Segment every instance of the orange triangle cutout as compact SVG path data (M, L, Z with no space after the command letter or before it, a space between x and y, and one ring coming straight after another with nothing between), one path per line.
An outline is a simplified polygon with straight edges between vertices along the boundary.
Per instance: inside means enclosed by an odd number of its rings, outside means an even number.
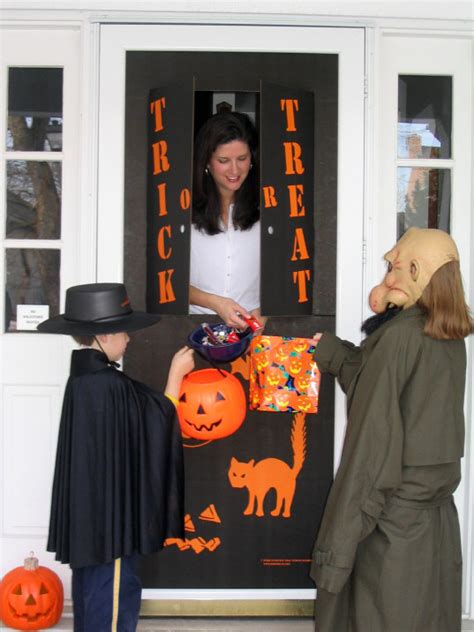
M184 520L184 525L185 531L191 532L195 532L196 530L195 526L191 518L190 514L186 514Z
M203 510L203 512L199 515L199 519L212 522L221 523L221 520L215 508L214 504L210 504L207 508Z

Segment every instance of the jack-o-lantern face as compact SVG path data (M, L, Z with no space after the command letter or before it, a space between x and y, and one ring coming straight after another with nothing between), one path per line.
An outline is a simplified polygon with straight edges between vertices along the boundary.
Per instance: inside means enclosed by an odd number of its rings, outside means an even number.
M258 372L265 370L267 366L268 368L269 362L268 358L266 354L266 353L261 353L256 356L255 363Z
M261 404L265 407L271 407L273 404L273 393L274 393L273 389L264 389L262 392L261 400Z
M282 411L290 408L294 408L296 397L296 395L294 391L279 389L281 390L274 391L273 395L273 399L274 403L278 409Z
M306 413L314 412L317 408L317 401L307 396L303 395L296 398L296 408L300 411Z
M308 340L304 339L297 339L292 343L291 347L292 351L296 351L297 353L301 353L308 350L310 346Z
M226 371L220 371L216 369L204 369L189 373L183 380L179 401L178 412L179 421L183 434L196 439L207 440L215 440L231 435L240 427L244 420L246 412L246 400L244 391L238 379Z
M289 373L291 375L294 377L301 373L303 369L304 365L303 361L298 357L290 357L290 358L286 365Z
M260 404L261 398L260 392L258 389L254 389L251 393L251 403L252 407L256 407Z
M284 345L279 345L275 350L273 354L273 359L278 363L283 363L287 360L289 356L289 352L288 348Z
M294 383L296 388L298 392L302 393L303 392L307 392L308 386L309 386L311 377L309 373L304 373L295 377Z
M38 566L36 558L26 558L24 567L18 567L6 574L0 586L0 618L11 628L22 630L40 630L54 626L60 619L63 608L63 588L59 577L51 570L42 566ZM29 560L36 560L35 564L30 569L26 565Z
M269 387L276 387L281 386L285 384L287 380L287 376L281 371L279 367L272 366L267 369L265 373L265 380Z
M269 349L272 345L272 339L267 336L258 336L252 341L251 346L252 350L258 353Z

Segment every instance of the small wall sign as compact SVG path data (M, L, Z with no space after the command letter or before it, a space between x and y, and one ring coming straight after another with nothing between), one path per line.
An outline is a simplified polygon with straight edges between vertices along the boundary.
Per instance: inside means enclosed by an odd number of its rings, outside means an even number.
M49 318L49 305L34 305L22 304L17 306L17 330L35 331L37 329L37 325Z

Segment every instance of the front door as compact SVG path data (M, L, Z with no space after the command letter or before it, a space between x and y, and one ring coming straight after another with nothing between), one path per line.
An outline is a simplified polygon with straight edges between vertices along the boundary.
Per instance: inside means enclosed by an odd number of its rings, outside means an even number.
M125 280L135 308L146 307L148 255L151 225L146 193L151 181L147 171L149 95L175 84L180 86L181 129L168 141L178 143L175 163L185 190L189 184L193 131L213 102L230 103L234 109L249 109L259 125L263 174L271 174L272 182L261 182L262 254L261 271L269 317L266 334L310 337L316 330L331 329L352 340L359 336L354 323L362 322L362 257L364 134L364 29L248 26L171 25L106 25L101 27L99 135L98 220L98 281ZM333 454L338 455L345 424L342 399L323 384L318 415L305 416L305 464L299 476L290 518L270 516L276 486L270 485L263 517L243 515L246 497L228 486L228 470L230 462L275 459L291 466L292 452L290 445L292 414L249 412L241 429L229 438L185 446L187 486L186 509L188 519L185 541L171 543L159 557L148 560L144 567L145 599L185 599L196 588L195 598L241 599L256 598L313 600L314 590L308 575L308 559L334 466ZM278 104L305 94L307 114L305 156L311 155L304 185L312 218L306 228L312 263L308 268L309 290L301 285L299 296L311 304L293 310L287 281L281 292L286 301L278 301L279 288L287 268L274 265L282 250L273 237L271 247L264 246L277 225L284 236L288 228L280 215L272 222L270 188L286 187L272 167L272 156L285 149L277 142ZM185 314L186 287L179 286L180 305L174 310L166 306L161 326L132 341L125 363L126 372L160 389L164 386L168 361L200 320ZM166 209L177 216L184 284L187 279L189 208ZM226 366L245 384L244 372L236 367ZM301 227L294 254L303 251ZM290 183L293 192L302 193L303 185ZM295 215L302 214L303 205L300 199Z

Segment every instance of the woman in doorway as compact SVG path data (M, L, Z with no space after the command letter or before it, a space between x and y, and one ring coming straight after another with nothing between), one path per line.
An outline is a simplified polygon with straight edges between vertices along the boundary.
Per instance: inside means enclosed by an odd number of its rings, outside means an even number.
M202 126L196 138L194 156L193 206L191 242L190 299L190 314L218 314L229 326L244 329L246 324L239 314L246 317L253 315L260 320L260 234L257 153L257 134L253 124L247 115L235 111L215 114Z

